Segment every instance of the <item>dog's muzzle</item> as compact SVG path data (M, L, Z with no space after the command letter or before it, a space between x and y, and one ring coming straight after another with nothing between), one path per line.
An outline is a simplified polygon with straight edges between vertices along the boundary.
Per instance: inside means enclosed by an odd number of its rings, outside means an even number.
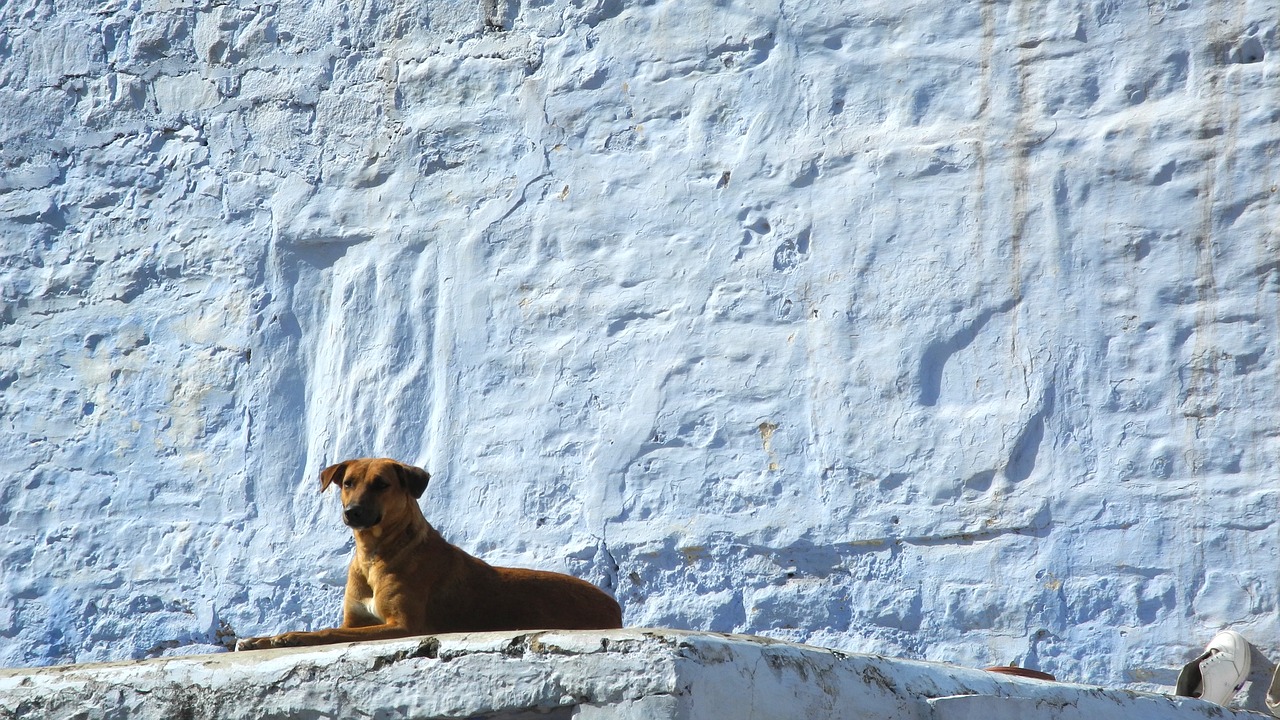
M376 525L381 519L381 514L378 510L364 506L358 505L352 505L345 508L343 514L344 523L355 529L365 529Z

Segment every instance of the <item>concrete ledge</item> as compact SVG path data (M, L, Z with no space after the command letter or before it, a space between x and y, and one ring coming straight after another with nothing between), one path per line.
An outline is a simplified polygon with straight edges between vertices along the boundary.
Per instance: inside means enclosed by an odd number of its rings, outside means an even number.
M952 720L1033 718L1072 720L1192 720L1198 718L1261 718L1258 713L1233 711L1198 700L1025 679L940 664L853 654L753 637L663 630L632 629L611 631L458 634L311 648L168 658L143 661L0 671L0 718L182 718L484 718L488 720L678 718L684 720L732 718L830 718Z

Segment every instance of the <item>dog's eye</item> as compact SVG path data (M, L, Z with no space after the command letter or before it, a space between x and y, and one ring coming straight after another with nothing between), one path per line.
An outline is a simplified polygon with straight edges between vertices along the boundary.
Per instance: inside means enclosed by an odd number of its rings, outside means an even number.
M382 480L378 480L373 483L372 488L376 491L380 491L384 490L389 487L388 483Z
M342 487L349 489L354 487L355 483L353 480L343 480Z

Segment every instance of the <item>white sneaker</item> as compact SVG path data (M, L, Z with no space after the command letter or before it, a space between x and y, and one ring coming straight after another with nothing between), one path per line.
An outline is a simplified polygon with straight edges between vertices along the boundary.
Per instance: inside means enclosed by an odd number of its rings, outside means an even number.
M1227 630L1219 633L1210 641L1203 654L1183 667L1177 680L1176 695L1196 697L1221 705L1227 705L1244 683L1251 666L1251 646L1238 632Z

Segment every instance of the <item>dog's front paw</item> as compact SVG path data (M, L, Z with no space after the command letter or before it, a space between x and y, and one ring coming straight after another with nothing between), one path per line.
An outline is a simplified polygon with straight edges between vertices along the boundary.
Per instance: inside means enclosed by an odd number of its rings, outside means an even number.
M273 636L258 637L241 639L236 642L235 651L241 651L293 647L305 644L302 639L303 633L291 632Z
M269 642L271 638L267 637L256 637L254 638L248 638L238 639L235 644L235 652L263 649L270 647Z
M293 647L297 647L309 644L306 640L308 639L310 633L300 632L288 632L270 638L271 643L271 647L282 648Z
M238 640L235 647L236 651L242 651L268 649L282 646L277 644L277 639L283 636L265 636L261 637L247 638Z

